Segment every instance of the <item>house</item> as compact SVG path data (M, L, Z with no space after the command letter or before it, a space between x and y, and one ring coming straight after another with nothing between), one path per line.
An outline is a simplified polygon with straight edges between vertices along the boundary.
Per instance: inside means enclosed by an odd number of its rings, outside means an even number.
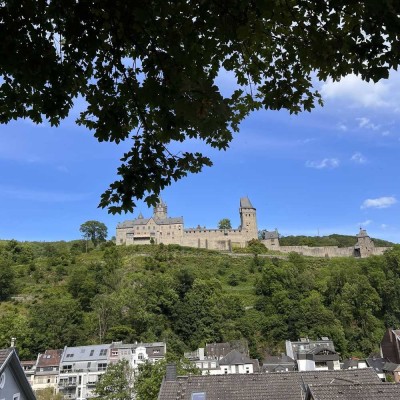
M400 364L400 330L396 330L389 327L385 333L382 339L381 344L381 356L388 359L391 362L398 364Z
M34 360L24 360L26 361L21 361L21 365L24 371L27 378L28 382L32 385L35 369L36 361Z
M72 347L65 347L61 357L60 366L58 386L58 391L63 395L65 399L74 399L81 400L94 397L93 393L95 386L98 381L100 376L105 373L108 363L110 344L103 344L99 345L95 345Z
M15 349L12 347L7 349L0 349L0 399L9 400L36 400L35 396L26 376Z
M61 360L62 356L63 350L59 349L55 350L51 349L47 349L43 354L39 353L35 364L34 373L31 384L35 391L45 389L49 387L54 388L55 391L58 386L58 381L60 365Z
M389 360L385 358L377 357L371 357L366 359L367 366L373 368L374 370L382 381L386 381L386 375L383 369L384 366Z
M127 360L131 366L135 371L139 365L147 361L156 362L164 358L166 353L166 345L164 342L146 343L125 344L121 342L113 342L110 347L109 358L109 364L115 363L121 360Z
M297 369L300 371L329 370L339 370L340 368L339 356L334 347L333 341L326 337L323 337L318 340L311 340L307 338L302 338L298 341L286 341L286 354L297 362Z
M382 384L373 370L369 368L355 371L347 370L312 371L259 374L243 374L209 375L176 377L176 367L168 364L166 376L161 385L158 400L279 400L303 400L309 385L345 385Z
M344 369L359 369L366 368L368 367L367 363L365 359L351 358L344 360L343 364L341 368Z
M262 365L262 371L267 373L274 372L282 372L295 371L297 368L297 363L290 357L284 354L280 356L268 356L263 360Z
M206 348L200 348L193 352L188 352L184 353L185 358L189 359L195 366L201 370L203 374L211 375L230 374L241 374L259 372L259 364L258 360L250 359L248 355L248 345L246 340L238 340L228 343L218 343L206 344Z

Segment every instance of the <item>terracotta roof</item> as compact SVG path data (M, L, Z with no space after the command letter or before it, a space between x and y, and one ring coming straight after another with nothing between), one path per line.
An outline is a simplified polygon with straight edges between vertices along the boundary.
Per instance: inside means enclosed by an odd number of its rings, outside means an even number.
M163 381L158 400L191 400L192 393L205 393L206 400L299 400L304 398L305 384L326 384L345 385L366 383L370 384L382 382L372 369L367 368L360 370L316 371L271 373L267 374L238 374L179 377L174 381Z
M46 350L44 354L41 354L38 356L37 367L59 366L61 359L63 351L63 350L59 349L57 350Z
M309 393L313 397L306 396L306 399L325 400L349 400L347 399L356 400L398 400L400 397L400 386L398 385L387 383L381 383L379 384L344 385L313 385L309 386Z

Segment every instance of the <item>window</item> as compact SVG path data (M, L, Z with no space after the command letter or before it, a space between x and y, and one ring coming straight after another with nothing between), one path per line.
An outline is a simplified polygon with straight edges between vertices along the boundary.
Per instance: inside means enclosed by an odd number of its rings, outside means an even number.
M73 354L72 353L68 353L66 356L66 358L72 358L73 356Z
M107 368L107 363L99 363L98 366L98 371L105 371Z
M206 393L204 392L195 392L197 393L192 393L191 400L206 400Z
M88 370L91 366L91 362L88 362L87 364L87 368Z
M144 358L143 354L141 353L138 354L138 359L141 360L145 359Z
M106 356L107 354L107 349L101 349L100 352L100 354L98 355L102 356Z
M91 350L90 352L90 356L93 356L94 352L94 350Z
M72 365L64 365L62 368L62 372L68 372L72 371Z
M20 400L20 393L15 393L13 396L13 400Z
M114 356L118 356L118 350L112 350L111 355Z

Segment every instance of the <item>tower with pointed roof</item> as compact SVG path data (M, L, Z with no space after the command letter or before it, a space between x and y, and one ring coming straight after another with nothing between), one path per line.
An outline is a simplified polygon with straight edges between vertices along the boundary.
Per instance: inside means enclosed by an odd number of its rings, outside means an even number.
M245 234L248 239L256 239L258 236L258 232L256 214L256 210L253 206L248 197L244 197L240 199L240 206L239 210L241 223L241 231Z
M167 217L167 206L164 202L160 196L158 203L154 208L153 211L153 218L162 219L166 219Z

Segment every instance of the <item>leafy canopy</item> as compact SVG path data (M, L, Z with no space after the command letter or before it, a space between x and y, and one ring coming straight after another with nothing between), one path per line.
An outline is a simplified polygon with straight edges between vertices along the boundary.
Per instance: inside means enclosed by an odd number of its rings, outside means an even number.
M400 3L392 0L366 0L360 3L341 0L312 1L308 0L234 0L227 2L214 0L192 1L139 0L132 3L119 0L78 1L64 0L57 1L5 0L0 3L0 122L5 123L18 118L28 118L37 123L45 119L55 126L68 115L77 96L83 98L87 106L76 122L91 130L99 141L131 141L133 147L121 157L122 164L118 169L119 180L114 181L101 197L100 206L109 208L109 212L133 211L135 197L154 205L161 190L189 173L196 173L213 163L202 152L172 151L172 144L197 139L216 149L227 149L240 122L250 111L260 108L278 110L283 108L295 113L305 110L309 111L322 99L312 84L312 77L337 80L350 73L359 74L364 80L387 78L391 68L397 69L399 59ZM220 71L227 71L235 77L237 85L231 95L222 94L215 81Z
M80 231L86 240L91 240L94 246L97 246L98 243L106 241L107 236L108 232L106 225L103 223L95 220L91 220L84 223L80 226Z
M232 227L230 219L226 218L222 219L218 222L218 229L232 229Z

